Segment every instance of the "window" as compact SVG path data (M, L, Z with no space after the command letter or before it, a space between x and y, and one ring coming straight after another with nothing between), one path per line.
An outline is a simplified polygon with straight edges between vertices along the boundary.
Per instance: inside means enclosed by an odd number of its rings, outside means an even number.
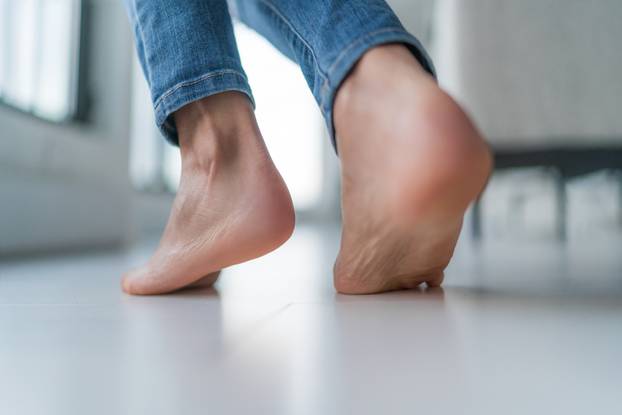
M62 121L74 116L76 109L77 99L78 50L80 35L80 0L0 0L0 101L19 109L51 121Z
M322 187L325 182L324 159L324 147L330 145L320 112L298 66L279 53L263 38L242 24L235 24L235 31L243 65L249 79L257 105L256 114L260 128L275 164L283 176L291 192L295 207L299 211L311 211L318 207L325 192ZM179 150L165 143L153 125L153 118L149 94L140 70L135 69L133 121L132 162L131 169L133 181L139 188L153 190L175 190L179 181L180 165Z

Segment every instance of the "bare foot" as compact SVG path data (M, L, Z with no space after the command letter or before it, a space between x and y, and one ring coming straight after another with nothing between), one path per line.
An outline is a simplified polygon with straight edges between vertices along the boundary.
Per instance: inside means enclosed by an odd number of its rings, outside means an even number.
M274 166L259 132L250 103L242 94L231 92L212 96L184 107L176 113L182 159L182 172L180 186L165 230L158 249L145 266L125 274L122 285L126 293L143 295L167 293L195 283L213 283L217 277L214 273L225 267L261 256L277 248L291 236L294 224L294 214L290 196L280 175Z
M191 289L198 288L203 288L212 287L220 277L220 271L216 271L216 272L211 273L206 276L201 278L198 280L187 286L186 287Z
M492 162L488 147L465 113L447 94L443 92L404 46L388 45L375 48L366 53L339 90L335 103L335 120L338 148L342 166L342 197L343 229L340 253L335 264L334 279L336 289L342 293L361 294L411 288L425 282L431 286L439 286L443 279L443 271L451 259L461 228L464 214L469 204L483 189L490 174Z

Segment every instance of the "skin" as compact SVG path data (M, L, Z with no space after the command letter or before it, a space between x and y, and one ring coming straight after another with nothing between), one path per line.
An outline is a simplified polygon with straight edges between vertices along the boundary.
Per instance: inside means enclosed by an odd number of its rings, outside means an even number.
M334 283L337 291L347 294L365 294L413 288L423 283L433 287L442 284L443 271L451 259L467 207L484 188L492 167L492 159L487 145L462 109L433 80L403 45L386 45L372 49L365 54L341 86L335 100L334 115L341 169L343 230L340 250L334 268ZM287 240L293 231L294 214L290 196L266 149L249 102L241 93L226 92L190 104L174 114L180 138L182 169L180 186L169 220L158 248L148 263L124 276L122 286L130 294L163 294L196 284L203 286L214 283L219 269L261 256L275 249Z
M256 123L252 107L247 98L240 93L231 92L212 96L184 107L175 114L182 158L182 171L179 189L166 227L158 248L147 264L126 274L122 282L123 290L131 294L145 295L168 293L193 284L205 285L216 280L214 273L223 268L261 256L277 248L290 237L294 226L294 213L291 198L282 178L276 169L268 153Z
M484 188L491 171L492 160L489 148L463 110L437 84L404 46L390 45L371 50L362 59L340 89L336 98L334 110L337 141L341 162L343 228L340 251L334 269L334 284L339 293L364 294L413 288L422 283L437 287L443 282L443 271L451 259L461 228L464 214L468 206Z

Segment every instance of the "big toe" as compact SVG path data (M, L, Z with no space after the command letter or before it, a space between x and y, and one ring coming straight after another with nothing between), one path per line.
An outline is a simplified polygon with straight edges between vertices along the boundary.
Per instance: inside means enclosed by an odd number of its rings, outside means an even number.
M140 267L124 274L121 283L123 291L132 295L147 295L156 293L154 286L155 285L153 279L148 277L149 273L146 267Z

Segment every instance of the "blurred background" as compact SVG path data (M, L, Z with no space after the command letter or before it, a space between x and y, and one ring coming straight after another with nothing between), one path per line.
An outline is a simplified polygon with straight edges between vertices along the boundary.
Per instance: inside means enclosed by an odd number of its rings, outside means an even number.
M615 0L586 1L575 0L391 0L402 21L429 50L436 64L440 81L471 113L495 150L497 168L489 186L466 220L465 237L471 240L541 240L559 242L584 240L608 242L622 232L622 61L619 42L622 37L622 2ZM165 143L155 128L149 94L135 56L129 25L120 0L0 0L0 255L5 258L41 253L127 246L158 235L164 225L179 178L179 151ZM257 101L257 116L268 147L292 194L300 223L337 223L339 219L338 160L332 150L321 116L297 66L278 53L268 42L238 22L235 29L242 59Z
M149 92L139 68L122 0L0 0L0 414L121 414L125 413L362 414L430 412L437 414L549 414L620 414L622 331L622 0L389 0L403 22L431 52L441 84L469 111L495 151L496 171L480 200L470 209L443 287L365 296L338 295L332 285L332 268L339 246L339 165L318 110L299 69L246 26L235 24L240 53L257 101L257 118L270 151L294 198L298 224L291 240L267 256L227 268L215 286L149 298L123 295L118 284L122 273L150 258L167 218L179 179L179 151L167 144L155 128Z

